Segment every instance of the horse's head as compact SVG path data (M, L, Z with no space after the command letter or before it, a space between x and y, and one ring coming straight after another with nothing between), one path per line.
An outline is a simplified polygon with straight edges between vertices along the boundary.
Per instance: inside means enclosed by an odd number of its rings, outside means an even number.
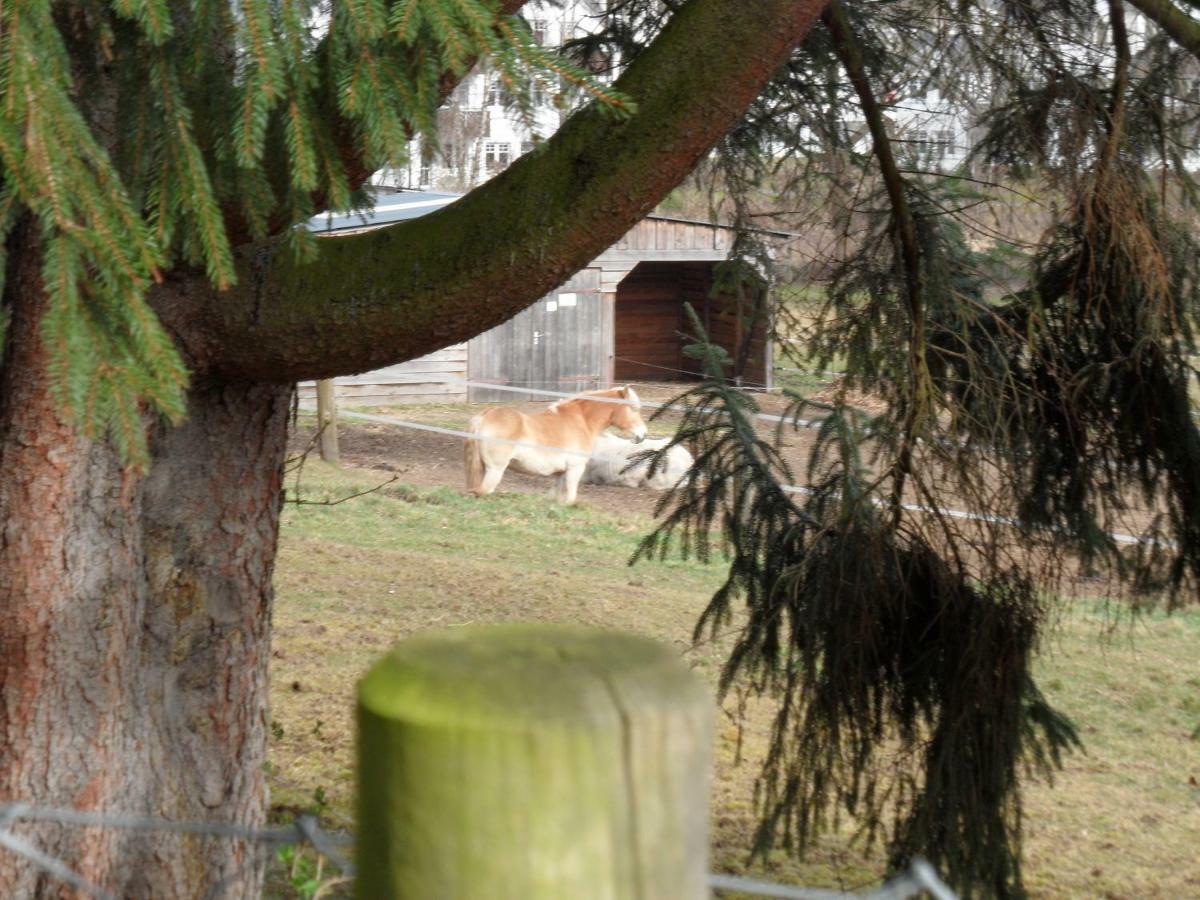
M634 389L628 385L618 390L619 398L630 402L618 405L614 404L615 410L610 424L620 431L622 435L640 443L645 439L647 431L646 426L640 414L640 400Z

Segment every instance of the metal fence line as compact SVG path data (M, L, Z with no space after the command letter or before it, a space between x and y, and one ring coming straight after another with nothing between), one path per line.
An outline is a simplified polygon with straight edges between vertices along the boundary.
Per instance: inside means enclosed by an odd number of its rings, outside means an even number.
M474 434L470 432L374 414L344 411L338 414L342 417L436 433L458 438L499 443L584 457L607 463L624 466L630 464L631 460L605 456L595 456L585 452L530 442ZM1013 518L950 508L932 507L918 504L902 503L900 507L907 511L925 514L935 514L957 519L1003 525L1019 529L1026 527L1022 522ZM1108 532L1109 536L1117 543L1153 546L1174 546L1170 543L1117 532ZM804 495L812 494L812 488L800 485L784 484L779 487L786 493ZM879 507L885 506L887 502L876 498L870 502Z
M834 378L839 378L844 377L846 373L844 371L822 370L813 370L782 366L773 366L775 371L782 371L814 376L826 376Z
M714 873L709 877L709 886L715 890L737 891L761 897L777 898L777 900L891 900L905 900L926 891L936 900L957 900L957 896L942 880L933 866L920 857L913 859L908 869L865 894L832 890L807 888L770 882L747 877Z
M23 803L0 804L0 847L26 859L73 888L100 900L118 900L110 892L89 882L61 860L46 854L24 838L11 832L11 826L18 822L47 822L85 827L100 827L141 832L161 832L236 839L262 846L309 845L349 877L354 875L354 865L340 850L353 842L350 836L323 830L314 816L302 815L289 826L259 829L230 823L210 822L183 822L151 816L39 807Z
M642 367L685 375L694 378L701 374L694 371L651 363L624 357L614 356L613 360L632 364ZM769 392L769 389L765 383L743 380L738 381L732 376L730 380L736 382L736 386L740 389L761 393Z
M405 384L459 384L470 387L476 387L510 393L559 398L563 399L578 397L580 392L571 393L544 389L516 387L448 376L433 378L415 375L410 378L398 376L388 376L389 381L380 383ZM651 409L684 412L690 412L692 408L675 404L660 404L643 400L636 402L619 398L588 396L590 400L597 402ZM794 423L797 427L810 428L820 427L823 420L795 419L790 417L764 413L756 413L753 417L764 421ZM702 411L712 412L717 410L709 408L698 408ZM339 416L346 414L339 411Z
M445 376L431 377L414 374L408 377L390 374L381 384L454 384L509 393L560 398L569 398L578 396L580 392L568 392L526 387L517 387L512 384L504 384ZM824 419L810 419L794 418L765 413L755 413L753 418L777 423L784 422L791 423L800 428L820 428ZM594 401L622 405L637 405L644 408L683 412L689 411L688 407L671 404L660 404L644 400L638 404L618 398L592 397ZM815 371L806 374L824 374L844 376L844 373ZM1200 412L1191 412L1192 418L1200 422ZM805 370L790 370L786 371L804 372ZM715 411L711 409L700 408L704 411Z
M26 859L48 874L97 900L117 900L114 895L84 878L62 861L45 853L23 838L10 832L11 825L20 821L33 821L90 827L104 827L145 832L170 832L239 839L265 846L308 844L345 874L353 877L353 865L337 850L353 842L350 836L323 831L313 816L301 816L290 826L260 829L227 823L181 822L150 816L38 807L22 803L0 804L0 847ZM918 858L912 861L909 869L865 894L806 888L741 876L711 873L707 879L712 890L734 890L757 896L793 900L907 900L926 890L937 900L958 900L928 861Z
M1020 529L1026 527L1021 521L1014 518L959 510L933 507L917 504L901 503L900 507L908 511L929 514L940 514L949 518L998 524ZM1107 532L1108 536L1118 543L1127 544L1140 544L1148 546L1163 546L1174 547L1175 543L1144 538L1120 532ZM814 493L811 488L793 485L779 485L785 493L804 494ZM872 504L881 508L887 506L889 502L873 497Z
M709 876L709 888L718 891L735 891L760 897L779 898L783 900L844 900L856 896L845 892L822 889L807 888L768 882L746 877L714 873Z
M474 434L470 432L374 414L345 411L339 411L338 417L367 421L435 433L458 438L476 440L486 443L497 443L511 446L555 452L583 458L615 463L624 463L629 461L614 458L595 456L587 452L526 441Z

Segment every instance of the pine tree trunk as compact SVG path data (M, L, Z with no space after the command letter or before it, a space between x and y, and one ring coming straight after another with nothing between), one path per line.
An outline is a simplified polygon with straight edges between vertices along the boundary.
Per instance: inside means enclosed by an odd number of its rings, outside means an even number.
M0 801L260 826L267 808L264 775L269 629L289 386L200 381L191 390L188 420L181 427L152 426L152 463L143 475L128 471L108 443L86 438L69 424L52 394L38 325L44 306L33 253L11 267L7 296L11 317L0 383ZM240 841L25 823L13 830L91 881L121 897L203 897L224 880L216 896L257 896L263 866L256 851ZM0 847L0 897L70 896L58 881Z

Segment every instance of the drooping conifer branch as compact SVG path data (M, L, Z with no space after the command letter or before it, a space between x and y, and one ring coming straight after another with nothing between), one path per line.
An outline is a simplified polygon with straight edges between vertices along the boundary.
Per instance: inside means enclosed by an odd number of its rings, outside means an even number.
M338 150L346 168L348 189L355 190L367 182L374 170L364 158L359 142L355 139L353 123L341 118L336 129ZM471 54L463 62L461 67L443 69L437 79L438 105L448 98L479 60L478 54ZM500 0L496 7L495 17L497 21L518 13L529 0ZM312 196L314 210L323 211L329 208L329 196L319 191ZM410 17L419 6L415 3L408 3L406 9ZM274 224L276 232L287 224L280 216ZM393 26L397 27L398 12L393 12ZM409 127L408 136L413 137L416 133ZM399 26L407 29L409 23L403 22ZM397 5L396 10L402 13L401 6Z
M925 305L920 250L915 219L907 195L907 189L895 157L881 106L877 101L868 76L862 53L841 0L832 0L821 18L832 36L834 49L857 95L872 141L872 149L891 209L893 224L893 238L898 250L897 258L902 269L903 297L909 320L909 381L900 444L893 467L893 488L891 496L893 519L897 523L901 515L905 484L913 469L913 448L921 423L929 413L931 387L926 353Z

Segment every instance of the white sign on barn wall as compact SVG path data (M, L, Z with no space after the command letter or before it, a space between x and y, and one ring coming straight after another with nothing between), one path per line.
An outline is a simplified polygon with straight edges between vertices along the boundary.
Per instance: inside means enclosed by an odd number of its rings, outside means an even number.
M545 308L547 312L553 312L557 311L559 303L554 300L547 300Z
M560 293L558 297L558 305L564 308L575 307L577 304L577 294L572 292L570 293Z

